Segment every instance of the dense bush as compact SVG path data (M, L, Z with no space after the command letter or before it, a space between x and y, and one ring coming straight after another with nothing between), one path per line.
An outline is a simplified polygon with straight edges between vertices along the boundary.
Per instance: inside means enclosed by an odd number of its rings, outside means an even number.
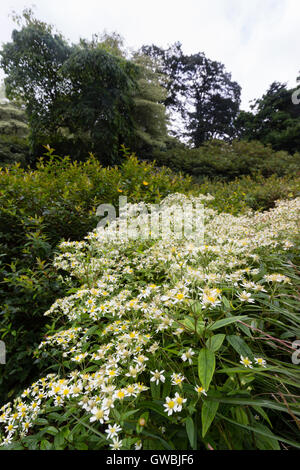
M29 131L25 110L23 108L12 103L0 103L0 135L12 136L11 135L22 138L27 136Z
M0 385L0 402L17 391L32 378L37 371L32 359L32 350L40 339L46 321L42 314L57 297L63 294L68 286L61 282L51 266L51 262L56 245L61 239L70 240L80 240L97 225L99 218L95 215L98 204L110 202L117 206L119 195L126 195L131 203L141 200L156 202L174 190L184 192L188 191L191 184L190 178L173 175L169 169L155 169L154 164L139 163L136 157L127 155L119 168L103 168L97 160L92 157L84 163L70 162L70 158L58 158L51 149L38 164L35 170L26 170L16 164L0 171L0 302L0 339L5 340L7 349L7 363L5 367L1 366Z
M29 148L27 140L28 132L28 126L24 109L11 103L0 103L0 166L3 167L17 162L24 166L28 162L29 156Z
M54 264L73 285L67 296L58 299L46 313L50 326L35 354L43 367L42 375L16 399L2 407L0 417L0 440L5 449L142 449L248 449L273 450L299 448L299 366L292 362L292 354L297 354L294 342L299 331L297 292L298 274L296 265L298 245L297 228L300 212L300 198L282 202L269 212L249 214L237 217L209 209L204 210L205 238L199 244L198 231L192 239L178 238L175 233L153 239L130 239L112 223L100 232L94 231L77 243L63 242ZM175 220L190 199L176 194L163 201L162 217L165 221L175 206ZM142 229L146 225L145 215L140 215L135 220ZM191 201L205 203L210 199L202 196Z
M30 156L29 147L26 139L18 137L12 136L0 135L0 166L5 167L11 165L15 163L20 163L21 167L25 167L29 160Z
M228 212L235 215L249 210L249 208L260 211L269 209L274 207L277 200L284 199L291 199L300 196L300 180L298 176L292 177L287 176L281 177L273 175L268 178L265 178L260 174L253 177L247 176L240 177L228 182L211 180L207 178L199 185L199 191L203 194L212 194L215 198L207 204L219 211Z
M230 144L223 141L214 140L207 143L198 148L192 149L185 148L183 145L179 146L173 145L166 151L155 152L154 157L158 163L194 176L199 181L206 177L230 180L243 175L254 175L259 171L263 176L268 177L274 174L279 176L288 175L299 172L300 164L300 154L298 153L291 155L284 151L276 152L269 146L265 146L259 142L234 141Z

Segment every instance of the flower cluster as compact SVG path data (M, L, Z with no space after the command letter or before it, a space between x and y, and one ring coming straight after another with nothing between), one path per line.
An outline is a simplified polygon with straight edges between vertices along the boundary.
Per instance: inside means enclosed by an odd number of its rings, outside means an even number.
M265 250L287 250L296 232L300 208L300 199L279 202L275 208L266 213L253 213L237 217L207 209L204 214L205 240L200 243L196 240L174 237L143 241L140 245L129 239L111 238L111 227L90 233L83 242L65 242L60 245L62 253L55 258L55 267L69 272L70 276L80 280L83 286L75 293L55 302L44 315L63 318L68 327L46 337L36 353L38 357L44 351L55 351L55 359L63 365L58 374L50 374L34 383L18 398L2 407L0 413L0 445L6 445L27 435L30 429L37 428L36 419L53 406L62 412L70 405L77 410L76 420L87 418L89 424L99 431L110 448L119 450L132 437L135 448L141 448L143 440L132 431L132 426L123 427L127 416L135 416L143 405L142 393L149 400L155 399L163 415L184 420L188 405L197 406L209 393L196 376L198 351L212 335L213 325L221 319L228 319L245 306L251 308L256 305L261 297L274 294L274 283L285 284L291 282L287 276L277 273L260 273L260 260ZM185 204L186 198L176 195L167 199L163 205L166 215L173 202ZM252 357L241 356L240 361L246 368L252 368ZM253 356L256 365L266 368L265 358ZM204 203L206 198L200 197L198 203Z

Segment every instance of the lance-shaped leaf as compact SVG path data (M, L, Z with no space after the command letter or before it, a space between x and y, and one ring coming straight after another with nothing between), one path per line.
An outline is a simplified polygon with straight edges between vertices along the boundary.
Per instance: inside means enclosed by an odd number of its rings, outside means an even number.
M202 424L202 436L204 437L206 434L214 419L219 406L219 402L206 399L203 404L201 412Z
M210 384L215 370L215 354L210 350L206 348L202 348L204 349L201 349L198 358L198 371L199 379L202 385L205 390L208 390Z

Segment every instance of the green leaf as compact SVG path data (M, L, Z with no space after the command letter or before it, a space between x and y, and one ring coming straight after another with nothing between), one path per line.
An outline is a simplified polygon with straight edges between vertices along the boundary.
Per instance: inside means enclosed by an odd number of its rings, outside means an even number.
M139 440L135 438L129 437L128 438L122 439L122 450L130 450L130 449L134 443L138 442Z
M78 440L74 445L77 451L78 450L88 450L88 445L85 443L81 441L78 442Z
M253 409L266 420L271 428L273 427L271 422L267 414L260 406L256 406L252 405Z
M253 354L251 350L246 343L240 336L234 335L227 335L226 338L229 343L235 350L240 356L247 357L253 359Z
M186 327L186 328L191 330L195 330L195 321L194 319L190 317L187 317L181 321L181 324Z
M62 447L64 443L64 431L61 431L55 435L54 440L54 446L55 450L60 450Z
M246 316L236 316L234 317L226 318L219 320L215 322L206 329L208 329L213 331L228 325L232 323L236 322L243 319L244 320L248 319L247 318Z
M202 350L201 348L198 358L198 371L199 379L202 385L205 390L208 390L210 384L215 370L215 356L214 354L211 350L204 348Z
M153 434L148 431L144 430L143 433L143 435L151 437L156 440L160 441L166 450L174 450L174 446L172 442L170 441L168 442L159 436L155 434ZM149 440L145 440L144 443L145 443L148 441L152 442ZM146 450L146 446L142 447ZM154 450L152 448L148 450Z
M231 398L224 397L218 398L214 398L221 403L228 404L236 405L251 406L259 406L262 408L266 408L282 412L289 412L286 406L283 404L278 403L270 400L250 398L244 398L242 395L241 397ZM299 407L290 405L290 409L296 416L300 416Z
M222 297L222 301L227 311L228 309L228 311L231 310L231 306L227 298L223 296Z
M196 331L200 335L202 335L205 325L203 321L199 321L198 319L197 323L194 318L193 318L188 317L181 321L181 324L191 331Z
M158 400L160 397L160 384L156 385L156 383L150 381L150 385L151 395L154 400Z
M48 450L52 449L52 444L47 440L42 440L40 445L40 449L43 450Z
M167 380L163 385L162 396L163 397L169 396L171 389L172 385L171 387L171 381Z
M121 415L120 420L120 421L124 421L132 416L140 410L138 409L134 409L136 410L131 410Z
M239 424L248 425L249 423L249 422L247 414L243 408L239 406L238 406L234 408L235 417L237 421Z
M191 308L192 312L197 315L200 315L202 311L202 304L200 302L196 301L196 303L195 301Z
M90 336L96 332L99 331L99 326L97 325L95 325L90 328L86 332L82 338L82 342L87 336Z
M93 433L101 438L106 442L107 438L104 434L98 431L94 428L88 424L86 423L82 420L77 418L76 416L72 415L73 418L80 424L91 431Z
M196 432L195 425L193 419L189 416L188 416L185 421L186 426L186 430L189 440L191 446L193 450L196 450Z
M58 431L54 426L50 426L46 428L45 431L49 434L53 436L55 436L58 432Z
M167 414L164 410L162 403L161 404L157 404L153 402L148 401L144 401L140 403L139 404L140 409L149 409L156 412L162 416L166 419L170 421L172 421L172 418L169 416Z
M270 431L267 427L262 425L263 424L259 424L258 427L259 429L267 431L265 435L256 435L255 441L258 448L258 449L263 450L281 450L278 440L273 437L273 435L271 436L266 435L271 432Z
M260 425L261 426L253 427L248 425L246 426L236 422L222 415L219 415L221 418L231 423L232 424L239 426L249 431L252 431L268 439L274 439L272 440L283 442L292 446L298 449L300 449L300 444L297 442L288 440L279 436L274 435L269 429Z
M201 412L202 424L202 437L206 437L205 436L214 419L219 406L219 402L207 399L205 400L204 400Z
M212 351L215 352L221 347L223 342L225 338L225 334L219 334L209 337L206 342L206 347Z
M40 426L49 424L48 423L48 420L43 418L38 418L34 421L34 425L35 424Z
M253 336L251 332L250 328L242 324L239 324L238 327L241 331L243 331L245 335L251 338L253 338Z

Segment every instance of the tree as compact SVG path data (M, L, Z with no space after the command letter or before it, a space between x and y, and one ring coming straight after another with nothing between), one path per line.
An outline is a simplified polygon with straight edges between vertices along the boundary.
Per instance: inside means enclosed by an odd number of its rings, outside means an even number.
M104 164L118 163L120 145L130 146L134 151L149 152L155 146L163 146L166 135L166 119L164 106L161 102L165 97L149 59L136 54L133 60L129 60L122 38L117 33L94 35L91 41L80 39L79 43L71 45L50 26L35 19L31 11L25 11L22 26L18 16L18 20L21 30L13 30L12 41L4 45L0 52L1 64L7 76L5 81L8 98L24 100L29 121L31 150L36 157L44 144L50 144L60 153L70 153L74 158L83 159L92 151Z
M52 33L52 28L33 18L31 14L25 14L25 22L20 31L14 30L12 34L12 42L4 44L0 54L2 67L6 75L5 82L7 97L12 100L22 100L25 105L30 127L30 138L33 148L41 132L46 129L49 134L55 134L60 125L60 110L57 105L58 99L63 93L65 84L59 72L62 65L70 55L72 48L68 46L66 42L61 35Z
M134 65L128 61L115 56L98 47L79 47L62 66L61 73L68 85L67 91L62 98L62 105L64 109L62 117L63 125L75 136L80 133L80 138L85 141L86 148L98 155L103 163L111 163L117 160L119 150L121 145L130 141L133 131L132 106L133 108L132 95L135 84L137 71Z
M109 53L120 58L127 59L128 57L128 52L124 44L124 39L116 32L109 33L105 31L104 33L100 34L93 34L91 42L83 38L80 39L79 45L84 48L88 48L95 49L95 48L104 50Z
M133 121L131 115L133 91L137 69L132 63L105 50L95 36L91 43L81 40L79 44L70 46L61 35L53 32L53 28L33 18L32 14L26 14L25 22L20 31L14 30L12 36L12 42L5 44L0 54L2 67L7 76L5 81L8 97L22 99L25 103L30 125L30 140L33 153L38 154L42 144L50 143L60 150L70 152L76 158L88 155L89 151L94 152L106 164L116 161L120 145L128 143L133 129ZM116 44L116 38L110 44L111 50Z
M224 65L206 58L204 53L189 55L184 55L180 43L176 43L165 50L154 45L142 47L142 52L157 60L158 71L166 75L165 86L168 94L164 103L171 111L175 121L180 121L178 126L173 126L173 134L188 140L193 146L197 147L207 140L214 138L231 139L234 135L234 122L239 108L241 87L232 80L230 74L226 72Z
M135 85L132 89L132 94L133 106L131 110L131 116L133 129L131 134L130 147L141 156L148 158L155 148L164 148L166 140L168 139L167 130L167 122L166 109L163 103L166 98L166 92L164 88L160 83L161 77L155 70L155 65L150 57L137 52L130 54L124 45L124 40L118 33L114 32L109 34L106 32L100 35L93 35L91 43L85 40L80 41L81 46L91 48L95 48L107 51L117 57L128 60L135 65L136 77Z
M166 109L163 103L166 97L166 92L160 83L161 77L155 70L153 60L149 57L137 52L130 54L124 45L124 40L118 33L114 32L109 34L106 32L100 35L93 35L91 43L85 40L80 41L81 46L105 51L124 60L126 59L135 66L135 82L132 88L132 107L130 111L130 116L132 128L131 137L128 141L130 147L142 157L149 157L154 148L165 148L165 142L168 138L166 122L167 123Z
M213 139L220 139L229 140L234 137L234 123L240 104L240 95L241 89L239 85L231 80L231 75L225 71L224 65L218 62L207 59L204 54L199 53L186 58L185 74L187 79L186 88L186 92L190 102L191 110L188 109L184 110L184 114L187 118L187 133L195 147L199 147L203 142Z
M238 117L236 123L236 127L240 138L248 140L258 140L265 144L271 144L274 150L284 150L292 153L300 150L300 104L294 104L292 98L293 94L297 88L287 89L287 85L277 82L273 82L265 94L261 98L256 100L252 106L250 112L241 112Z

